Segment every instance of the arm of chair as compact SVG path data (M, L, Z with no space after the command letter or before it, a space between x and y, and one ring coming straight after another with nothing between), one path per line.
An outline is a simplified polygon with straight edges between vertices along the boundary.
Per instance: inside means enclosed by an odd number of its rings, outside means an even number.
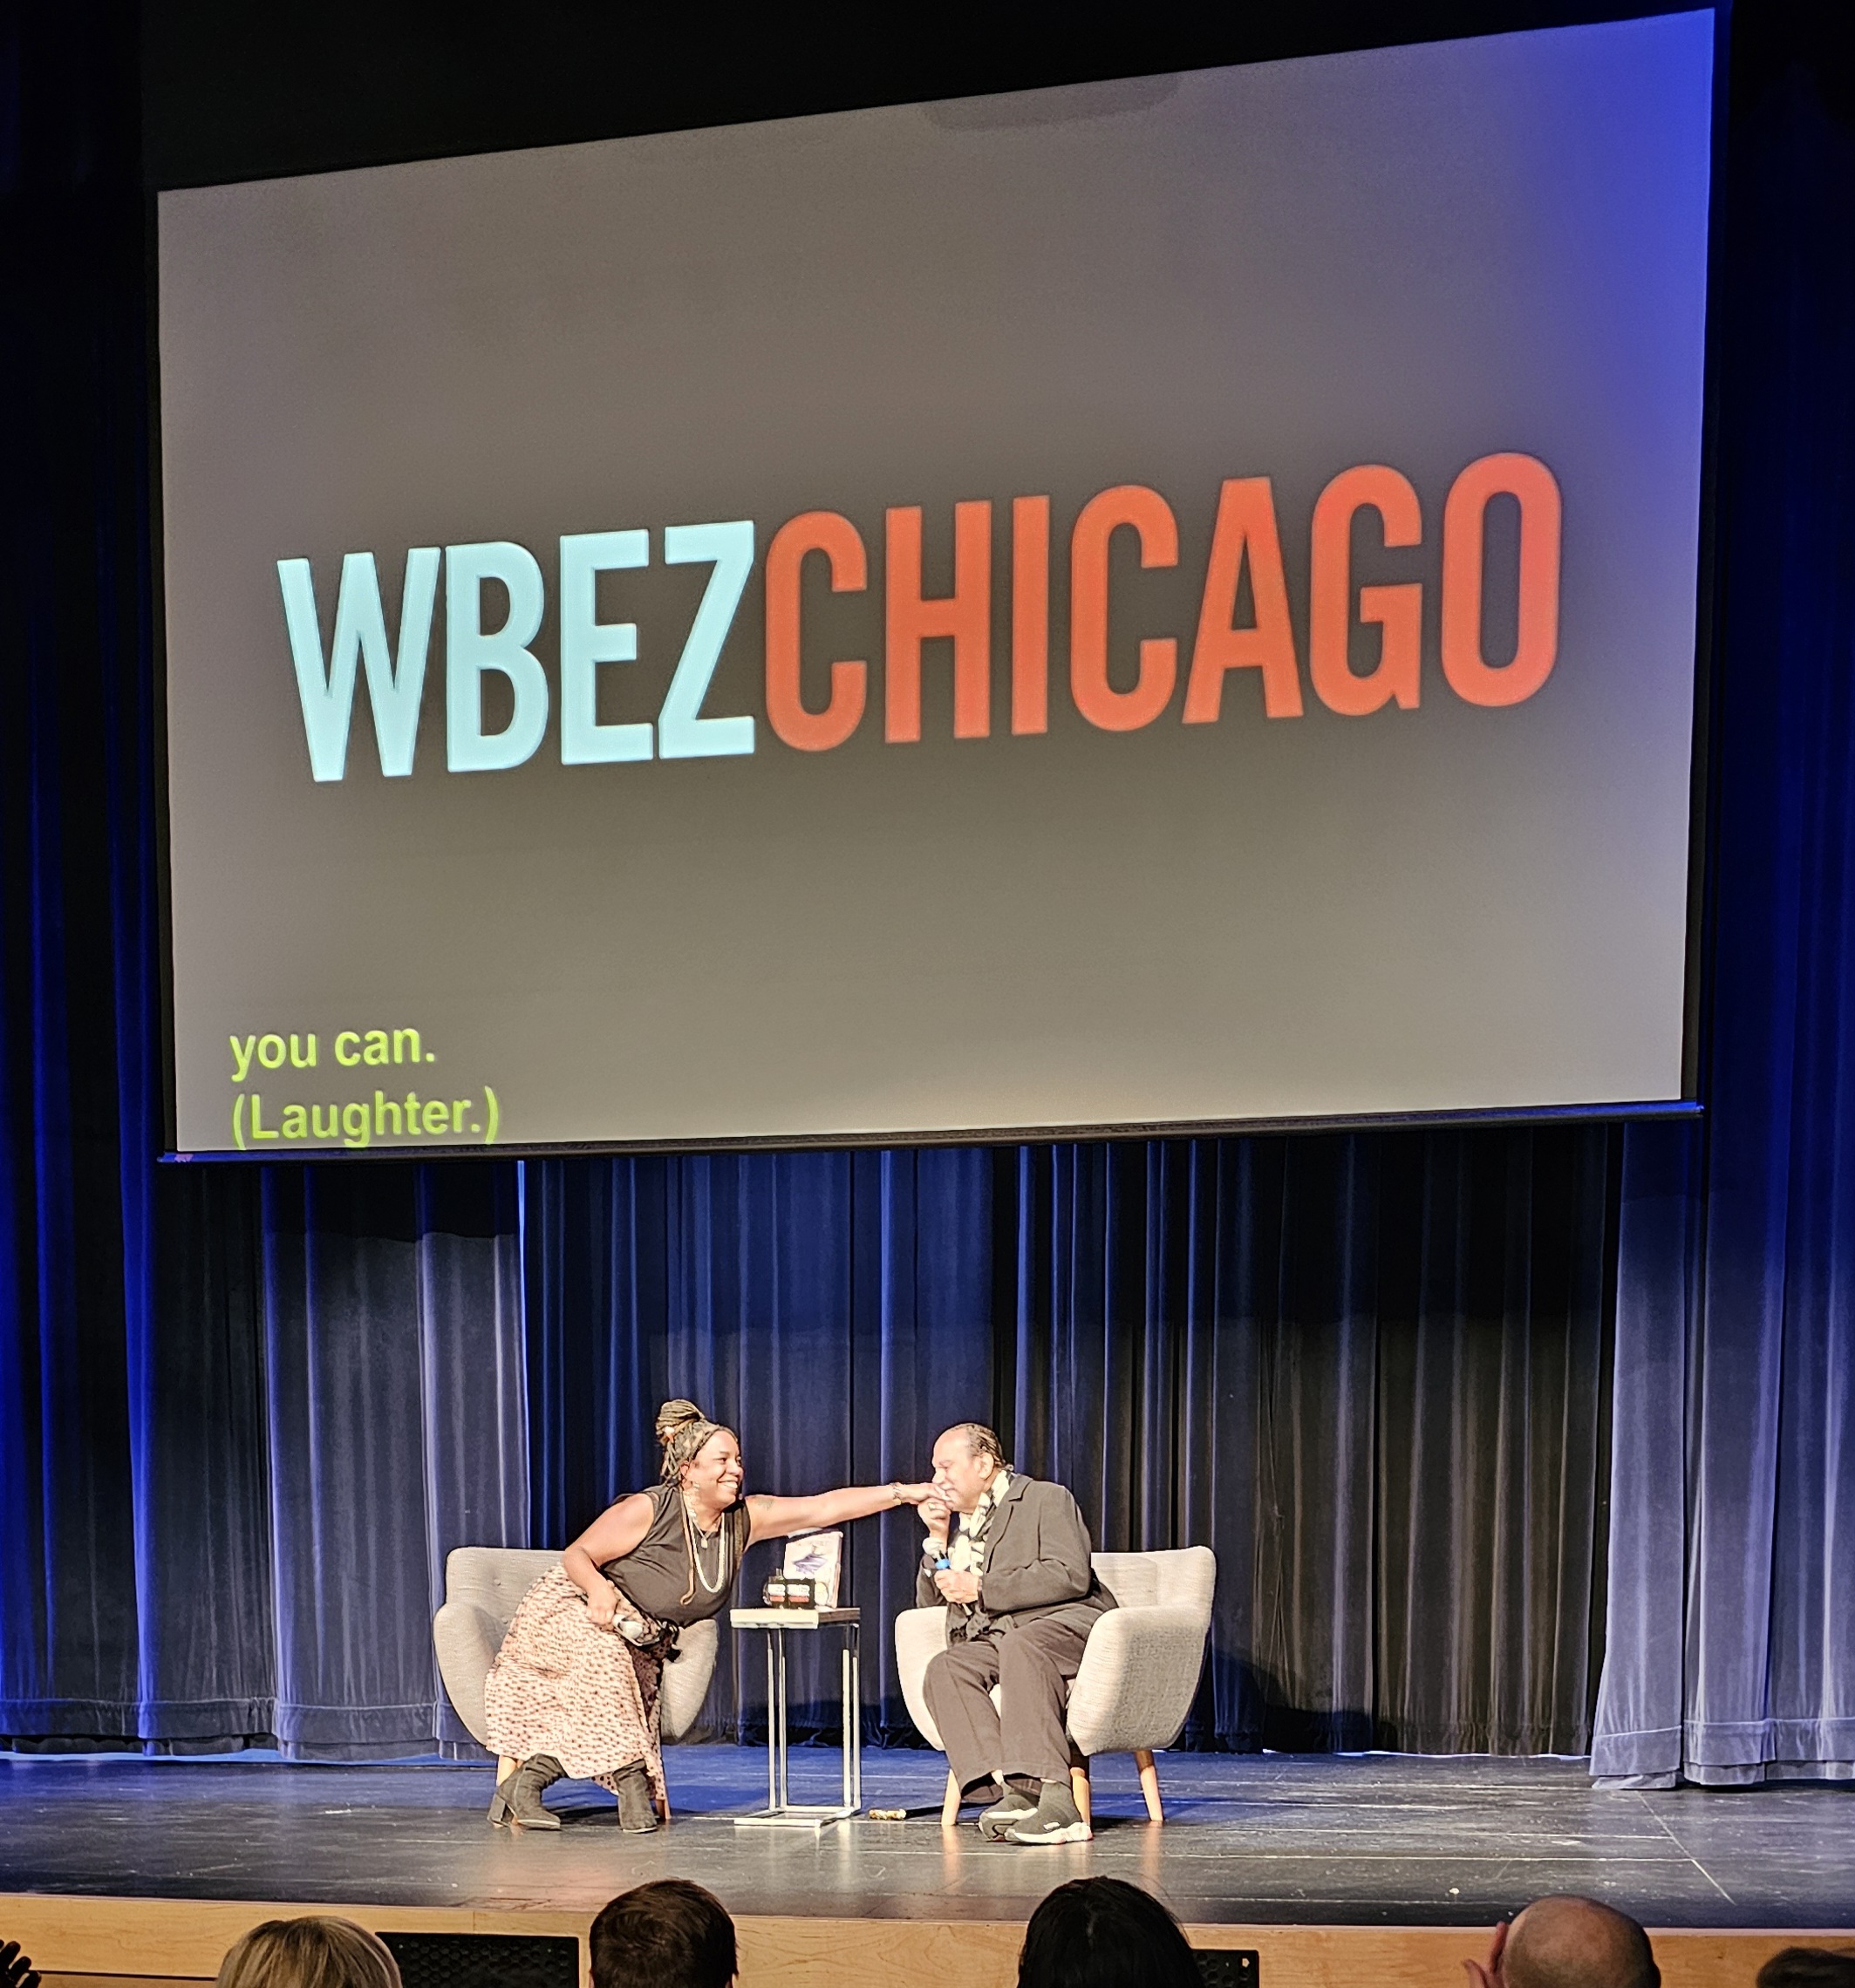
M904 1610L895 1620L895 1650L900 1684L906 1705L916 1727L931 1746L939 1750L942 1739L927 1709L924 1689L924 1673L931 1658L946 1647L946 1611L945 1606Z
M1209 1635L1204 1611L1183 1603L1117 1608L1101 1616L1091 1631L1068 1701L1067 1722L1071 1737L1082 1754L1168 1747L1178 1734L1197 1690Z
M433 1620L433 1637L440 1676L447 1693L463 1724L481 1745L488 1746L484 1708L484 1685L505 1633L505 1625L486 1609L472 1602L447 1601L440 1608Z

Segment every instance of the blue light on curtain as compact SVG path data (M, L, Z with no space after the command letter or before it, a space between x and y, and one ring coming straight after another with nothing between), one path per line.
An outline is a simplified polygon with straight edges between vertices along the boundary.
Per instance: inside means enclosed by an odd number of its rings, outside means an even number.
M1610 1634L1592 1761L1599 1778L1625 1786L1855 1777L1855 133L1845 92L1838 112L1802 65L1772 58L1763 21L1745 12L1727 219L1728 282L1722 282L1719 657L1703 1127L1633 1127L1627 1133L1618 1311Z

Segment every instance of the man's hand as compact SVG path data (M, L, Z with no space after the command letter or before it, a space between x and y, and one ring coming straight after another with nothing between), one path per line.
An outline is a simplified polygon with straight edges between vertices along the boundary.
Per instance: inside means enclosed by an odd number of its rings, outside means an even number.
M41 1976L32 1969L31 1962L21 1951L17 1943L9 1942L0 1946L0 1988L41 1988Z
M944 1598L951 1603L970 1604L978 1603L979 1593L979 1576L971 1570L963 1572L945 1569L935 1574L935 1585Z
M918 1508L925 1527L928 1541L938 1549L944 1549L947 1542L951 1511L945 1502L931 1490L930 1494L922 1501Z
M1469 1988L1502 1988L1501 1960L1511 1923L1504 1920L1496 1929L1490 1953L1485 1964L1470 1959L1463 1963L1469 1979Z

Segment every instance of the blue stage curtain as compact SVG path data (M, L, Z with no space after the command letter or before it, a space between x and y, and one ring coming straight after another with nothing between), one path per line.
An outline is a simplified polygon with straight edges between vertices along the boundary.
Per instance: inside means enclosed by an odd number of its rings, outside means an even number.
M153 872L145 841L148 677L145 373L134 127L114 121L136 89L128 9L112 6L69 24L12 12L0 37L0 653L6 721L0 728L0 907L6 971L0 1007L0 1727L92 1730L136 1699L140 1665L131 1459L139 1426L127 1349L148 1317L149 1174L140 1161L153 1097Z
M276 1699L269 1728L286 1752L322 1759L399 1755L467 1737L439 1699L431 1629L448 1551L457 1544L521 1544L529 1528L525 1372L513 1168L478 1162L455 1165L268 1169L263 1191L263 1318Z
M290 1757L341 1760L476 1749L440 1695L429 1629L452 1546L525 1543L529 1530L526 1380L514 1166L387 1165L361 1168L160 1169L153 1183L156 1291L140 1332L106 1295L79 1310L63 1294L17 1312L0 1359L0 1383L8 1383L7 1526L0 1530L0 1734L181 1751L274 1741ZM57 1380L29 1403L19 1383L36 1369ZM125 1404L126 1427L110 1428L102 1411Z
M1212 1545L1221 1570L1210 1666L1190 1737L1200 1745L1580 1752L1588 1745L1593 1637L1601 1623L1609 1134L1589 1127L909 1153L552 1161L525 1169L535 1544L559 1545L618 1492L654 1477L651 1419L665 1395L687 1394L740 1432L753 1488L787 1493L927 1474L933 1436L954 1420L995 1420L1020 1466L1072 1487L1101 1548ZM865 1719L876 1737L908 1736L890 1652L893 1615L911 1603L918 1529L907 1514L848 1528L845 1590L866 1615ZM725 1639L711 1729L737 1738L764 1730L764 1677L734 1672ZM829 1733L837 1726L835 1674L812 1659L795 1672L795 1729ZM774 1562L764 1549L749 1557L749 1592Z
M1617 1324L1610 1631L1592 1770L1620 1786L1855 1777L1855 103L1845 64L1807 65L1754 10L1742 10L1722 309L1721 600L1703 1127L1633 1127L1627 1136Z
M1074 1486L1107 1548L1209 1543L1219 1559L1211 1662L1191 1733L1204 1745L1425 1751L1581 1752L1588 1743L1594 1641L1603 1624L1602 1488L1606 1459L1608 1135L1603 1127L1558 1127L1026 1149L1017 1161L1015 1343L1002 1380L1019 1459Z
M81 0L66 8L10 10L0 45L0 664L7 718L0 741L0 1734L188 1747L279 1733L292 1752L425 1752L445 1739L428 1627L448 1544L527 1535L526 1416L513 1166L230 1172L156 1166L162 1138L144 219L138 151L135 10Z

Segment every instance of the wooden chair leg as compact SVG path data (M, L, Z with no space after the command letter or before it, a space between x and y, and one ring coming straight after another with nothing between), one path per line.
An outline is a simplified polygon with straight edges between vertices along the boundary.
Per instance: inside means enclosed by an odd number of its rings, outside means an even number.
M1079 1765L1072 1765L1070 1772L1073 1799L1084 1823L1092 1827L1092 1794L1088 1763L1085 1760Z
M661 1798L658 1800L656 1803L662 1822L666 1825L672 1821L671 1804L666 1785Z
M1164 1820L1156 1767L1151 1750L1137 1749L1135 1755L1146 1808L1150 1819L1154 1823L1162 1823Z
M961 1793L960 1785L951 1771L948 1775L941 1819L943 1828L951 1828L958 1825Z

